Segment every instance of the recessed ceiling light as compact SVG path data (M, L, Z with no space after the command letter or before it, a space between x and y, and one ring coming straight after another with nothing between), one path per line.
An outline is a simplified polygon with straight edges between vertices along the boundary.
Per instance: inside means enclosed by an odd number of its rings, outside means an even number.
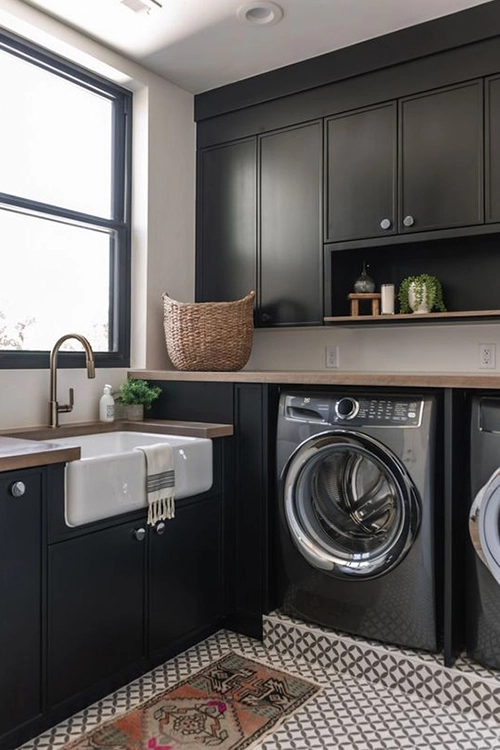
M258 26L269 26L277 23L283 18L283 11L281 7L275 3L265 0L261 0L256 2L248 2L238 8L237 13L237 17L240 22Z

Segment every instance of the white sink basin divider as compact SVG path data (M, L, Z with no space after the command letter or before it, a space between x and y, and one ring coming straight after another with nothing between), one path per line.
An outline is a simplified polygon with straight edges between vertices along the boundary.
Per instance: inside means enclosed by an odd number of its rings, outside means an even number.
M174 457L176 500L207 491L213 483L212 457L212 443L211 439L183 437L161 434L118 431L67 438L51 439L47 442L63 445L80 446L81 458L66 465L65 515L67 525L72 527L146 507L146 475L144 454L137 447L167 442L172 446Z

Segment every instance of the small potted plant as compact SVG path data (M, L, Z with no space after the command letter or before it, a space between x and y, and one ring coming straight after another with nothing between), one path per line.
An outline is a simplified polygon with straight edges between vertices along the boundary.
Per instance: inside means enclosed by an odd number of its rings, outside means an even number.
M150 409L154 400L155 400L161 395L161 388L157 386L150 386L145 380L130 378L120 386L120 390L119 401L125 406L126 418L132 421L139 421L143 419L144 413L144 409Z
M443 300L441 283L436 277L426 274L416 276L411 276L406 278L401 282L398 295L401 313L427 314L432 311L447 312Z

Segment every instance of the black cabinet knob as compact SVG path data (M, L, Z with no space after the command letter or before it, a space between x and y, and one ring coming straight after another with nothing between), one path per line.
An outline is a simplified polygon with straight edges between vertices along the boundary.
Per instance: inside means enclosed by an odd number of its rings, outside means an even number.
M272 318L270 314L264 312L262 313L261 314L260 319L261 323L267 323L271 322Z

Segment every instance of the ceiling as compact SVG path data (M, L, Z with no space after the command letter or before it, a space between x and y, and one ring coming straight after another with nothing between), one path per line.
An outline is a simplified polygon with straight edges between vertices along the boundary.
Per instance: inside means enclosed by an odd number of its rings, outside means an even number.
M236 15L237 9L248 0L160 0L164 7L147 15L136 14L116 0L25 0L26 3L44 11L140 63L189 91L198 93L400 29L484 3L489 0L277 0L283 11L282 21L273 26L255 26L239 23Z

